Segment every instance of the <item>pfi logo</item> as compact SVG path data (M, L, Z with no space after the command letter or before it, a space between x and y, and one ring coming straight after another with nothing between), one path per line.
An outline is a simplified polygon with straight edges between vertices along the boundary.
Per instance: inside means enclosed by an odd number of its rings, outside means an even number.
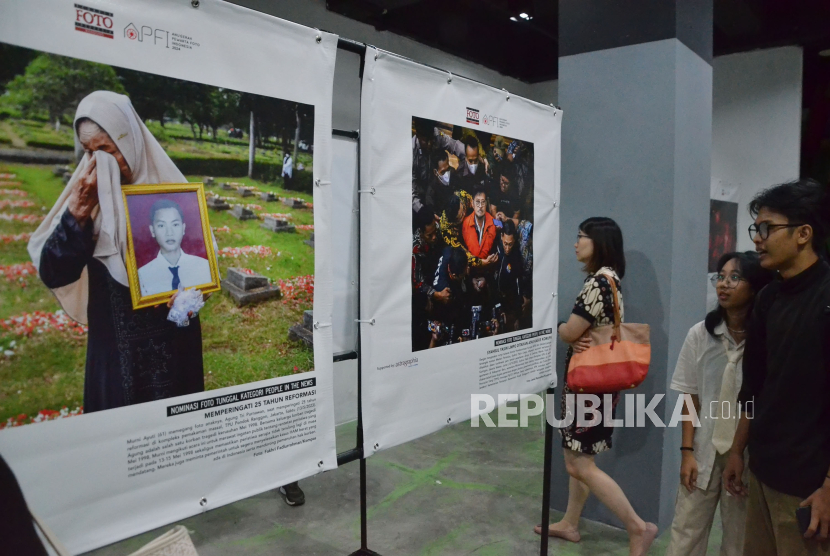
M106 38L113 39L113 13L108 12L77 4L73 4L76 12L75 30Z
M466 109L466 121L475 125L479 125L479 118L480 120L479 110L468 107Z
M124 35L127 39L144 43L145 39L150 40L156 45L160 44L165 46L166 48L170 48L170 31L145 26L137 27L134 23L129 23L124 29Z

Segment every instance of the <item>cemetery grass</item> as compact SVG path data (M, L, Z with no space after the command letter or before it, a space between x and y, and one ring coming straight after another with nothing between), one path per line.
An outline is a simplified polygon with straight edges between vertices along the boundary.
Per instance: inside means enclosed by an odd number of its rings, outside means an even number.
M289 341L287 335L289 327L302 320L303 309L311 309L311 300L280 299L238 309L224 292L215 292L201 313L206 390L214 389L313 370L313 352L303 344ZM86 337L70 332L49 331L27 337L17 335L0 328L0 423L22 414L32 417L42 410L82 407ZM213 228L229 227L231 232L214 232L219 248L258 245L270 247L274 255L266 257L219 258L220 275L224 276L230 266L249 268L276 281L314 273L314 250L303 242L310 237L311 231L298 231L294 234L275 234L259 227L261 220L238 221L226 211L220 213L209 210L210 223ZM0 173L15 173L21 185L0 187L27 191L28 197L0 196L0 200L28 200L36 202L32 208L5 208L0 212L45 215L64 188L62 180L53 175L51 166L0 163ZM11 282L0 276L0 321L16 315L38 311L52 313L60 309L52 294L35 275ZM284 190L276 184L266 184L244 178L215 177L216 185L205 190L235 199L231 203L260 205L262 209L254 212L291 213L293 224L314 224L311 209L291 209L279 202L262 202L258 195L241 199L235 191L224 191L218 185L223 181L241 182L281 196L302 198L310 202L312 196ZM0 243L0 265L22 264L30 261L24 242ZM38 225L0 220L0 234L32 233ZM189 181L200 181L203 176L188 176ZM14 353L10 356L2 355L6 349Z

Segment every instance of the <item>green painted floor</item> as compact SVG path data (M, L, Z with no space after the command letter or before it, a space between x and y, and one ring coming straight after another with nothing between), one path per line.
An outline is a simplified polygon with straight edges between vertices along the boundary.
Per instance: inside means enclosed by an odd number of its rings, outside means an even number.
M526 429L501 429L471 428L468 422L449 427L434 434L378 454L367 460L369 548L384 556L530 556L539 554L539 537L533 533L532 526L540 521L542 484L543 434L538 418ZM274 490L178 522L188 527L200 556L244 555L347 556L359 548L359 466L357 462L300 482L308 500L303 507L288 507ZM627 536L623 530L583 520L579 545L551 538L549 555L627 556ZM88 556L126 556L170 528L166 526L89 553ZM356 427L353 423L337 427L338 451L354 448ZM707 554L717 555L722 531L714 529ZM668 539L665 533L648 554L663 556ZM553 511L551 519L556 520L561 514Z

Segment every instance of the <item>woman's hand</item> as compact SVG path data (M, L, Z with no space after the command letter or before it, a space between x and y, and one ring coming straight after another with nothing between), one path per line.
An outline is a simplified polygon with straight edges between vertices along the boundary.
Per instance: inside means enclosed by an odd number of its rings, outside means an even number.
M573 353L580 353L585 351L592 346L592 344L589 333L587 331L584 335L571 344L573 349Z
M696 483L698 476L698 466L692 452L685 449L682 453L682 460L680 474L681 483L690 493L697 489Z
M79 224L83 224L89 219L94 209L98 204L96 160L93 157L90 163L85 170L76 183L68 199L68 210Z

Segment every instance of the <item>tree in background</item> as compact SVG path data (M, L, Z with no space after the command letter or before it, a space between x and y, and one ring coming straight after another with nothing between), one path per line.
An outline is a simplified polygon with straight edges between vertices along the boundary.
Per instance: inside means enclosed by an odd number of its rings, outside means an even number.
M55 129L59 130L62 117L75 111L81 100L90 93L97 90L108 90L120 93L126 92L112 67L106 65L50 54L40 54L28 64L23 74L17 76L8 83L7 88L10 102L18 107L25 114L30 116L40 113L47 112L50 121L55 122Z

